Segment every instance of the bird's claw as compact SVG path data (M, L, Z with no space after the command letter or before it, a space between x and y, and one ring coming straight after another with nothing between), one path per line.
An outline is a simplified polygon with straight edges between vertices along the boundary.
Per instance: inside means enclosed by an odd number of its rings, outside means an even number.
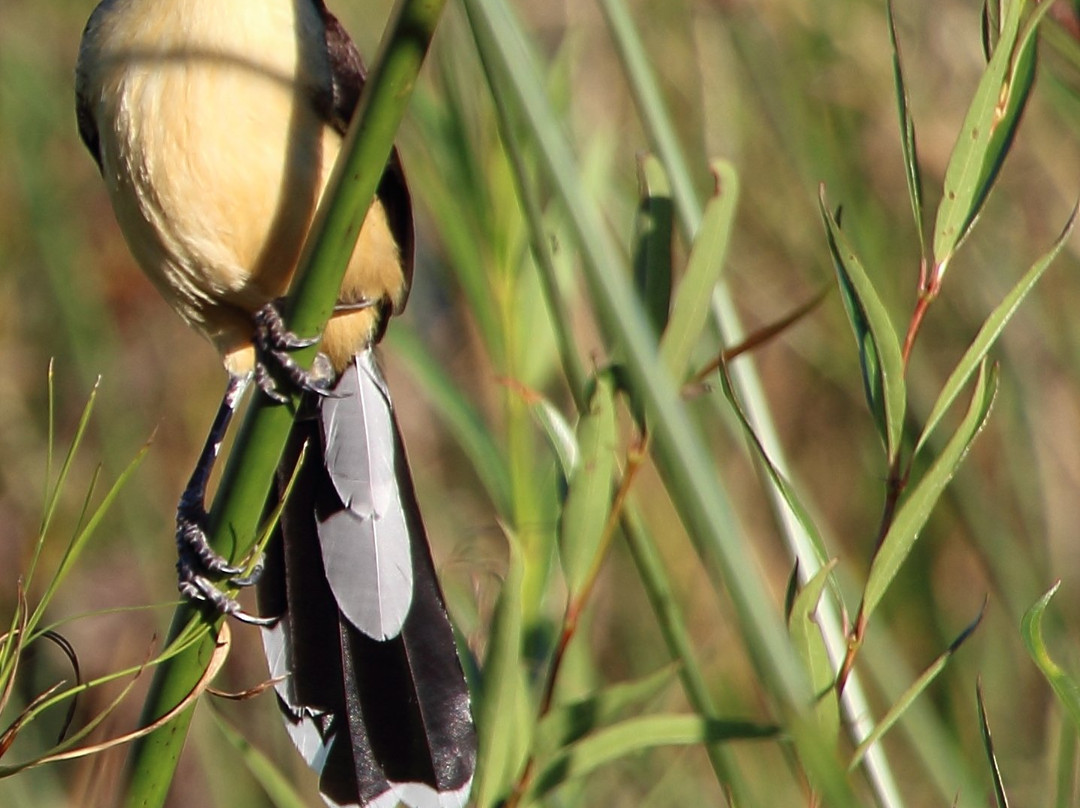
M254 342L257 357L255 373L256 383L267 396L279 403L288 403L289 397L282 389L278 376L283 377L292 389L324 396L333 375L328 359L322 354L318 354L310 371L304 368L291 357L289 351L313 346L319 342L320 337L302 338L287 329L275 302L268 302L255 313L254 320L255 325ZM277 377L272 370L280 371Z

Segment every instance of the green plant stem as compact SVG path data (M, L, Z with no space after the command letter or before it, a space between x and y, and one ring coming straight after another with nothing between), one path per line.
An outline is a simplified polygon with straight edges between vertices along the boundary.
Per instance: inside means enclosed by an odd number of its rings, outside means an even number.
M287 326L300 335L321 333L335 303L348 260L392 148L392 144L445 0L400 0L370 74L300 260L284 313ZM264 396L255 397L227 465L210 514L209 536L212 548L232 558L241 558L252 548L259 532L259 523L292 422L291 408L274 405ZM214 629L221 621L186 604L176 609L169 635L170 640L192 624L204 633L203 640L157 668L143 711L144 725L164 714L189 693L199 679L214 648ZM190 709L133 746L129 761L131 775L124 803L128 808L155 808L164 804L192 715ZM317 348L296 353L298 361L310 363Z

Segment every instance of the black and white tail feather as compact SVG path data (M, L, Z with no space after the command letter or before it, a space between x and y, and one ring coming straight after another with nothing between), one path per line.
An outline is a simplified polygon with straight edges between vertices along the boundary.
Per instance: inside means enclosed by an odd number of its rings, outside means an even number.
M288 475L306 442L308 448L279 522L280 540L271 541L258 591L261 614L281 618L263 631L264 645L287 730L303 757L320 776L320 789L328 806L390 808L400 803L416 808L461 808L468 797L475 765L476 741L465 681L428 546L403 447L387 389L371 349L365 349L344 369L332 393L316 401L317 418L298 418L281 469Z

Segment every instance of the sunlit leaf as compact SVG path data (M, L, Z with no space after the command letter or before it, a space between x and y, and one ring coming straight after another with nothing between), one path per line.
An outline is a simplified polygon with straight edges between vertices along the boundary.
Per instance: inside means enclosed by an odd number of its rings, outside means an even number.
M581 452L580 461L569 480L568 495L561 514L559 537L560 556L571 596L575 597L590 578L601 547L611 507L612 482L615 470L616 426L613 388L609 377L601 376L596 382L589 404L578 425L577 442Z
M939 284L954 253L968 234L988 195L1009 150L1034 80L1037 24L1053 3L1041 3L1022 27L1021 22L1028 3L1018 0L1010 5L1002 24L1000 37L970 105L946 169L943 195L937 214L933 244L934 265L930 288Z
M771 481L810 540L819 565L825 565L829 559L824 540L817 527L796 491L781 471L776 467L756 433L736 395L726 365L720 364L718 377L721 383L721 390L731 405L749 441L751 447L756 453Z
M504 530L509 550L509 562L492 620L491 632L483 667L482 687L475 710L479 735L479 747L474 793L477 805L491 805L505 797L522 763L531 740L528 736L532 723L527 714L527 696L522 662L523 630L522 582L524 575L524 561L519 539L509 530Z
M985 360L981 365L969 407L955 434L950 438L940 455L902 503L873 560L864 592L862 612L867 619L879 602L914 545L940 495L957 470L976 436L986 422L997 388L997 365L988 367Z
M902 358L899 343L887 312L865 270L826 203L825 190L822 185L819 197L821 215L825 224L830 251L838 278L841 294L856 341L868 404L886 449L888 461L892 463L900 449L906 402Z
M304 808L307 804L291 783L290 779L267 756L254 746L216 711L212 711L215 723L226 739L238 753L245 766L262 788L267 797L275 808Z
M1070 675L1055 662L1050 656L1043 637L1042 628L1043 617L1051 599L1060 586L1060 580L1024 614L1021 623L1021 634L1030 655L1049 683L1064 707L1075 731L1080 731L1080 683L1075 676Z
M778 732L776 727L748 722L711 720L692 715L658 715L631 719L596 732L564 749L545 764L533 781L529 797L536 799L571 779L587 775L599 767L637 752L660 746L709 744L729 741L774 738Z
M850 768L854 769L862 760L867 752L905 713L912 704L917 699L945 668L949 659L973 633L980 623L985 613L986 601L978 615L949 646L901 695L858 746L852 757Z
M901 142L907 182L910 200L920 246L920 254L925 261L926 255L922 181L918 159L914 121L911 113L908 92L904 81L900 50L895 25L892 0L887 2L887 15L893 65L894 82L901 132Z
M709 316L712 294L723 269L739 194L739 180L735 167L724 161L715 161L712 165L715 181L715 193L706 206L703 219L691 250L686 271L676 289L668 325L661 340L660 350L661 358L675 380L680 381L685 377L693 349Z
M915 453L919 452L940 420L996 341L1024 299L1059 253L1074 227L1077 211L1075 206L1062 232L1049 251L1034 264L986 319L975 338L948 378L932 408L915 447Z
M571 703L556 705L542 720L538 726L534 746L535 753L541 755L554 752L558 748L571 743L611 722L639 709L670 686L679 674L679 665L671 664L650 675L637 680L611 685L588 697Z
M822 729L823 736L833 742L838 741L840 728L839 706L834 685L836 674L815 616L817 607L828 580L837 562L833 558L813 576L795 597L788 621L792 641L807 667L816 698L815 715Z
M470 460L470 465L478 475L498 514L508 517L511 512L507 461L476 409L463 395L460 389L448 377L445 370L425 348L416 333L404 323L396 323L394 328L390 329L386 340L420 382L420 386L429 402Z

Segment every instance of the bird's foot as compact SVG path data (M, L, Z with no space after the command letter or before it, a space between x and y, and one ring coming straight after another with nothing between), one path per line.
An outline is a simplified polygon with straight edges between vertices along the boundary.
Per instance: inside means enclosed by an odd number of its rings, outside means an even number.
M176 529L178 587L184 598L208 604L219 613L232 616L246 623L263 626L272 625L276 619L256 616L245 611L235 598L222 589L220 581L234 587L245 587L256 583L262 571L261 558L248 573L244 566L235 565L211 548L206 533L207 514L203 502L202 486L190 484L181 497L177 510ZM194 483L201 477L196 473Z
M256 312L254 318L255 325L254 342L257 357L255 373L256 382L265 394L278 403L287 403L289 398L278 379L282 377L291 389L323 396L327 395L327 388L333 377L333 372L326 355L318 353L311 370L304 368L291 357L290 351L313 346L319 342L320 337L302 338L287 329L275 301L266 304ZM274 370L280 371L276 376Z

